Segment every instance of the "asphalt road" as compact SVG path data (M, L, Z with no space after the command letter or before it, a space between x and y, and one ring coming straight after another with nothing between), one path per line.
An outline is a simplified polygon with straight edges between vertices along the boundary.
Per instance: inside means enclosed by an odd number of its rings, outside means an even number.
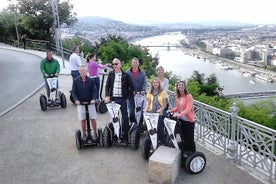
M23 52L16 51L7 49L0 49L0 103L0 114L11 108L15 105L20 102L31 94L43 83L43 79L41 75L39 67L40 63L41 57Z

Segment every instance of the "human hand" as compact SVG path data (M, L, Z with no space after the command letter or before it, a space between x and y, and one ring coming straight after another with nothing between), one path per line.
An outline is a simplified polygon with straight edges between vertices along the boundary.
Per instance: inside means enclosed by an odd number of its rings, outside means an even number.
M55 73L55 76L58 76L59 74L60 73Z
M44 75L45 77L49 77L49 75L45 73Z
M91 100L90 104L95 104L95 100Z
M76 105L80 105L80 101L78 100L76 100L75 103Z
M104 101L106 104L110 102L110 97L106 96L104 100Z

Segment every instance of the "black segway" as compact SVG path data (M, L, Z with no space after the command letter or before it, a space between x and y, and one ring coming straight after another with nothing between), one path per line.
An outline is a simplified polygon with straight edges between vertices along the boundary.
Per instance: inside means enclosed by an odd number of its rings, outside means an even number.
M86 122L87 128L86 132L87 138L86 140L83 140L81 130L79 129L75 131L75 134L76 146L78 150L82 149L85 146L89 146L100 145L98 146L103 147L103 143L102 130L101 128L98 128L97 133L97 138L95 141L92 137L92 133L91 132L92 130L90 124L90 119L89 115L88 106L90 103L91 102L81 102L81 105L85 105L86 117Z
M50 98L47 99L46 95L42 94L40 96L40 106L42 111L46 111L47 109L48 106L49 108L61 106L62 108L66 108L67 106L67 102L66 97L62 92L58 90L58 76L57 76L54 74L50 74L46 79L47 82L50 90Z
M121 121L119 115L120 105L114 102L113 102L106 104L109 113L111 117L111 122L108 122L105 127L103 131L103 143L105 147L110 147L113 145L119 145L126 146L130 145L130 147L134 150L138 149L139 145L139 137L140 139L139 129L138 125L135 123L131 123L129 131L127 132L128 140L125 140L122 136Z
M95 104L97 112L101 113L102 114L107 112L108 111L105 103L102 97L103 88L104 88L105 77L107 74L107 69L104 69L104 73L103 71L102 76L100 89L100 93L99 95L100 101Z
M150 156L155 152L158 147L158 140L157 129L158 123L159 113L144 113L144 121L145 119L148 134L144 139L142 147L142 157L145 159L149 159Z
M181 150L181 165L184 166L185 169L188 173L193 174L197 174L201 172L202 172L205 167L206 163L206 158L204 154L204 153L196 151L197 152L189 153L182 151L185 150L183 143L177 141L175 132L177 123L179 123L178 120L179 119L174 118L172 113L168 113L168 117L165 117L164 120L165 127L167 131L169 139L172 144L170 144L170 147L173 147ZM169 145L169 144L170 143L166 144Z

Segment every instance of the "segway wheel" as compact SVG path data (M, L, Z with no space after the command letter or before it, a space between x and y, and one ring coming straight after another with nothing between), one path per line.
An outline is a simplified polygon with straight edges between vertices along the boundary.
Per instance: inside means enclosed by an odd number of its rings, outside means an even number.
M185 164L185 169L188 173L193 174L197 174L201 172L202 172L205 167L206 163L206 159L204 154L201 152L195 152L193 153L186 159Z
M82 146L81 132L80 130L76 130L75 133L76 146L78 150L82 149L83 145Z
M108 110L106 105L104 101L100 101L97 105L96 107L98 112L102 114L107 112Z
M67 103L66 96L62 93L60 96L60 101L61 99L60 103L61 101L61 106L62 108L66 108L67 107Z
M102 135L103 139L103 143L104 147L107 147L105 148L110 147L111 147L111 143L112 145L111 140L111 133L107 127L105 127L103 131L103 137Z
M43 95L41 95L40 98L40 106L42 111L46 111L47 109L47 100L45 96Z
M99 128L98 131L98 138L99 146L101 147L105 146L103 144L103 133L101 128Z
M137 128L133 130L130 134L130 145L131 149L136 150L138 149L139 145L140 134L139 133L139 128Z
M150 138L148 136L146 137L145 138L143 142L142 151L142 156L145 160L149 159L150 156L151 144Z

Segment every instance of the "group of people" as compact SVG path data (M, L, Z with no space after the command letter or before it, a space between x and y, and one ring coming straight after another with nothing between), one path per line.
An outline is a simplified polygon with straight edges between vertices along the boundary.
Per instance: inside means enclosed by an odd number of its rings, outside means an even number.
M158 137L162 144L166 145L166 134L163 120L168 112L172 112L174 117L179 118L180 126L181 138L185 145L186 151L195 152L194 132L195 120L195 116L193 110L193 99L192 95L188 93L185 81L179 81L176 85L176 107L169 109L168 100L168 96L169 80L164 75L164 68L160 65L156 70L158 77L152 79L149 90L147 92L147 84L145 72L139 68L140 63L138 58L134 57L131 61L131 68L126 71L122 71L121 62L118 58L114 58L112 61L113 70L109 71L105 86L105 95L104 102L108 103L112 101L119 104L122 116L122 135L121 139L128 141L128 133L130 126L129 121L142 124L142 119L138 122L136 122L135 113L135 103L134 98L135 94L139 93L146 96L146 104L143 110L145 112L150 112L159 113L158 128ZM89 112L91 123L93 129L92 136L96 139L97 135L96 126L97 128L96 121L97 115L95 106L95 102L99 100L99 93L100 79L98 75L98 68L107 68L111 64L102 65L97 62L96 54L90 54L87 59L87 66L83 65L79 56L79 47L74 47L72 55L70 56L71 74L73 79L72 94L74 100L77 107L78 118L80 119L83 133L83 139L86 139L85 109L81 102L90 102L89 108ZM53 61L46 58L47 62ZM42 70L42 73L48 73Z

